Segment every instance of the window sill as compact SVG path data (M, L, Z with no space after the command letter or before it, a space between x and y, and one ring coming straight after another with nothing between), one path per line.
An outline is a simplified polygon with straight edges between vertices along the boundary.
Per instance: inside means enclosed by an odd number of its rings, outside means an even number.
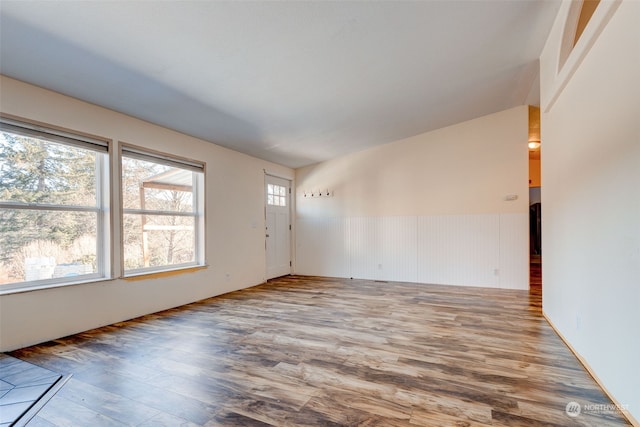
M73 286L91 284L102 282L107 282L115 280L136 281L175 276L181 274L190 273L201 270L207 269L209 265L203 265L199 266L192 266L181 268L160 271L139 273L139 274L127 276L115 279L111 278L93 278L85 280L80 280L76 282L56 283L42 284L21 288L4 289L4 291L0 285L0 296L39 291L43 290Z
M192 266L167 270L158 271L150 272L145 272L134 274L127 276L123 276L122 279L128 281L136 281L159 278L169 277L182 274L195 272L196 271L207 269L209 265L200 265L198 266Z
M84 280L80 280L75 282L55 283L42 284L30 286L22 288L16 288L3 290L1 285L0 288L0 296L22 293L38 291L49 289L89 284L101 282L111 281L115 279L100 277L102 278L93 278Z

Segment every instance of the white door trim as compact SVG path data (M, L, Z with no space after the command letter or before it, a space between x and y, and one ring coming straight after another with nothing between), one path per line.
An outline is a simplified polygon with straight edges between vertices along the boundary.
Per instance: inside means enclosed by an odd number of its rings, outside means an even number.
M292 182L291 178L274 175L269 173L265 170L264 189L263 198L264 204L265 226L265 276L266 280L285 275L291 274L293 270L293 231L292 220L293 212L292 208L293 204L293 197ZM269 183L283 186L287 189L285 194L286 206L281 209L276 205L268 205L268 199L267 188ZM278 214L278 210L286 212L286 218L282 217ZM276 216L272 219L269 218L270 212ZM287 233L286 236L278 234L283 232ZM281 238L287 242L277 240Z

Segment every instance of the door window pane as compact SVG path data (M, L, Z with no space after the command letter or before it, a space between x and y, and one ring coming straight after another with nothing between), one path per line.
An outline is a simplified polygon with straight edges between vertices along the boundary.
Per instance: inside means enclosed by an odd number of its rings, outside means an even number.
M286 197L287 191L286 187L273 184L267 184L267 204L274 206L283 206L283 207L287 206Z

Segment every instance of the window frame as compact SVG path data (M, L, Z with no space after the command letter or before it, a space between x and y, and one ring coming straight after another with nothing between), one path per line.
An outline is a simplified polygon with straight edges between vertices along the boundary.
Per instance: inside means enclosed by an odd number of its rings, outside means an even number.
M121 277L126 278L202 267L206 266L205 247L205 201L206 163L183 157L158 151L121 141L119 145L118 161L119 165L118 180L118 190L120 197L120 271ZM127 269L125 265L125 232L124 215L148 215L194 217L194 261L185 263ZM123 177L123 158L131 158L187 170L196 173L192 176L193 182L192 190L193 204L193 212L184 212L161 210L125 208L124 203L125 191Z
M289 189L287 187L276 184L267 184L267 189L266 193L267 198L266 202L268 206L283 207L288 207L288 197L287 197ZM274 203L277 199L279 203ZM271 191L269 190L271 186ZM277 192L275 191L277 188Z
M56 287L60 287L110 279L112 275L112 265L111 236L112 232L111 187L110 172L113 159L112 140L17 117L2 113L0 117L0 131L80 149L96 152L96 164L95 177L96 205L92 207L81 205L0 201L0 209L7 209L52 212L87 212L96 214L96 272L68 277L63 277L17 282L0 285L0 295Z
M540 101L541 112L548 112L553 106L568 83L570 79L575 73L622 2L622 0L600 1L585 26L579 38L575 39L578 22L584 1L563 2L560 7L556 21L562 20L558 45L550 59L548 93L543 95Z

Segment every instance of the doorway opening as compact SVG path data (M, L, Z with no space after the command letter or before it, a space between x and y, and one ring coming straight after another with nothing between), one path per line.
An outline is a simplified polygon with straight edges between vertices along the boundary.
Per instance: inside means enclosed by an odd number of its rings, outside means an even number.
M530 234L529 238L530 246L530 289L534 290L542 288L542 262L541 229L542 225L541 216L542 205L541 204L541 164L540 111L539 107L529 106L529 216Z

